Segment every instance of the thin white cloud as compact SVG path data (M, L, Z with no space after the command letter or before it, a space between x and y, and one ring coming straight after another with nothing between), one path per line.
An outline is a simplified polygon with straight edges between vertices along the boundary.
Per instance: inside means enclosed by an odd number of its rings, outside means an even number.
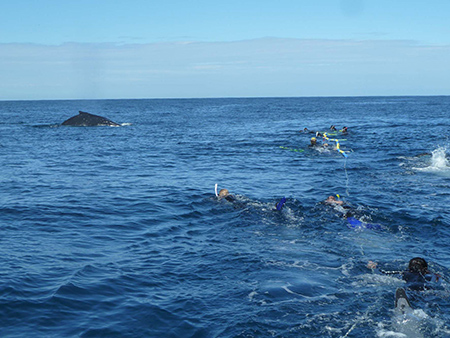
M421 46L412 41L373 40L369 41L341 40L312 40L266 38L231 42L175 42L119 45L109 44L85 44L69 43L57 46L22 44L0 44L0 72L2 76L0 87L0 99L118 98L147 97L212 97L235 96L300 96L333 95L409 95L450 94L450 85L446 79L450 76L450 46Z

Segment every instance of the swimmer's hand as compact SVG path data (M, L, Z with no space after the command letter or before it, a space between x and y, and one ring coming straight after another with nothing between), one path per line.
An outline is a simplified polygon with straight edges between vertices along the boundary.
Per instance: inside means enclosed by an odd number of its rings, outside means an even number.
M373 270L377 268L378 263L372 262L374 261L369 261L367 265L367 269L368 268Z

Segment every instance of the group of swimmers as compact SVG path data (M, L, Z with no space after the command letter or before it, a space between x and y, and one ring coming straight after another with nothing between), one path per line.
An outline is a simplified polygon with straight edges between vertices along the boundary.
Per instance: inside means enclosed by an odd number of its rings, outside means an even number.
M309 130L309 129L305 127L304 129L299 132L310 133L316 134L316 136L322 136L323 134L323 132ZM331 125L329 129L330 129L330 132L336 132L338 131L336 127L335 125ZM348 127L344 126L343 128L339 130L339 132L344 133L344 134L348 132Z
M317 143L317 139L321 137L323 137L325 142L325 140L327 140L326 136L326 132L316 131L312 131L305 127L304 129L299 132L308 133L313 133L316 135L312 137L311 136L309 148L315 148L319 147L326 148L330 145L326 142L319 146ZM344 135L348 133L348 127L344 126L343 128L338 131L343 134L345 134ZM338 132L335 125L331 125L330 128L330 133L334 133Z
M367 268L371 269L373 273L398 276L405 281L407 290L417 291L421 291L435 288L441 281L441 275L428 271L428 265L425 259L421 257L414 257L409 262L408 269L396 271L387 271L378 269L378 264L371 261L367 264ZM342 200L338 199L333 196L329 196L323 203L332 207L341 213L344 218L348 220L350 224L361 226L362 222L355 218L355 210ZM226 189L221 189L218 194L216 184L216 196L220 199L224 199L229 202L236 203L236 198ZM315 133L316 136L311 138L311 142L310 147L317 147L317 137L324 137L325 132L314 132L305 128L299 132L310 133ZM275 211L281 211L286 201L285 196L275 204ZM399 288L396 293L396 307L399 295L404 295L409 306L409 301L406 296L405 292L398 292L403 290L403 288ZM365 228L380 230L382 226L371 224L365 224ZM339 132L344 134L348 133L348 128L344 126ZM337 132L335 125L331 125L330 132ZM321 147L328 147L328 143L324 143Z
M408 269L397 271L387 271L378 269L378 264L371 261L368 263L367 267L375 273L387 275L392 275L401 277L405 281L407 290L417 291L421 291L435 288L441 281L441 275L428 271L428 265L425 259L421 257L416 257L409 260ZM354 218L354 210L347 204L343 201L333 196L329 196L323 203L332 207L337 211L341 213L343 217L349 220L350 224L362 225L360 221ZM311 144L308 146L313 148L318 147L316 137L323 136L320 132L316 132L316 136L311 138ZM381 229L381 226L372 224L366 224L365 228L377 229ZM396 291L396 306L397 304L397 298L402 294L406 297L406 301L409 303L405 293ZM348 128L344 127L340 132L344 133L348 133ZM333 124L330 128L331 132L336 131L336 128ZM321 147L328 147L328 143L324 143ZM302 132L310 132L306 127Z
M422 291L432 289L441 283L441 277L439 274L431 272L425 259L421 257L414 257L409 261L408 268L404 270L387 271L378 268L378 263L368 261L367 268L371 269L373 273L400 277L406 284L406 289L413 291ZM344 218L352 218L354 215L354 210L343 201L333 196L329 196L323 203L332 207L342 213ZM221 189L216 195L219 200L225 200L231 203L236 203L236 197L231 194L228 189ZM274 210L281 211L286 201L286 197L284 197L275 204ZM409 305L409 301L406 297L406 300ZM396 292L396 296L400 293Z

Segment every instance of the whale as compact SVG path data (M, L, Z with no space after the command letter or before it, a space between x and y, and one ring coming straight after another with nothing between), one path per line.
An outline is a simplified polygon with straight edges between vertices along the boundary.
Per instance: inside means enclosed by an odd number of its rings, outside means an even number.
M81 126L85 127L90 126L120 126L120 124L114 122L104 117L92 114L85 112L79 111L79 114L72 117L64 121L61 125L66 126Z

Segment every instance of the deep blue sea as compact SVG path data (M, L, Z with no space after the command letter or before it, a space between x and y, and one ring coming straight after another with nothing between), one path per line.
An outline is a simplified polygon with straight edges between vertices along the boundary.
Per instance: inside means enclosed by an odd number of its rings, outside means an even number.
M124 100L0 101L0 337L450 337L450 166L449 161L450 97L350 97L342 98L271 98ZM366 267L369 260L388 270L405 270L410 259L417 256L425 257L431 270L442 275L442 283L434 290L409 293L415 318L400 320L394 311L394 291L405 284L398 277L374 274ZM308 148L312 134L298 132L306 127L314 131L327 131L330 125L348 126L348 134L334 134L348 158L332 148ZM124 126L118 127L67 127L59 124L81 110L106 117ZM337 210L322 203L329 195L337 195L355 210L362 224L379 224L382 229L352 228ZM235 203L215 198L215 183L235 194ZM282 211L276 211L273 205L284 196L287 200Z

